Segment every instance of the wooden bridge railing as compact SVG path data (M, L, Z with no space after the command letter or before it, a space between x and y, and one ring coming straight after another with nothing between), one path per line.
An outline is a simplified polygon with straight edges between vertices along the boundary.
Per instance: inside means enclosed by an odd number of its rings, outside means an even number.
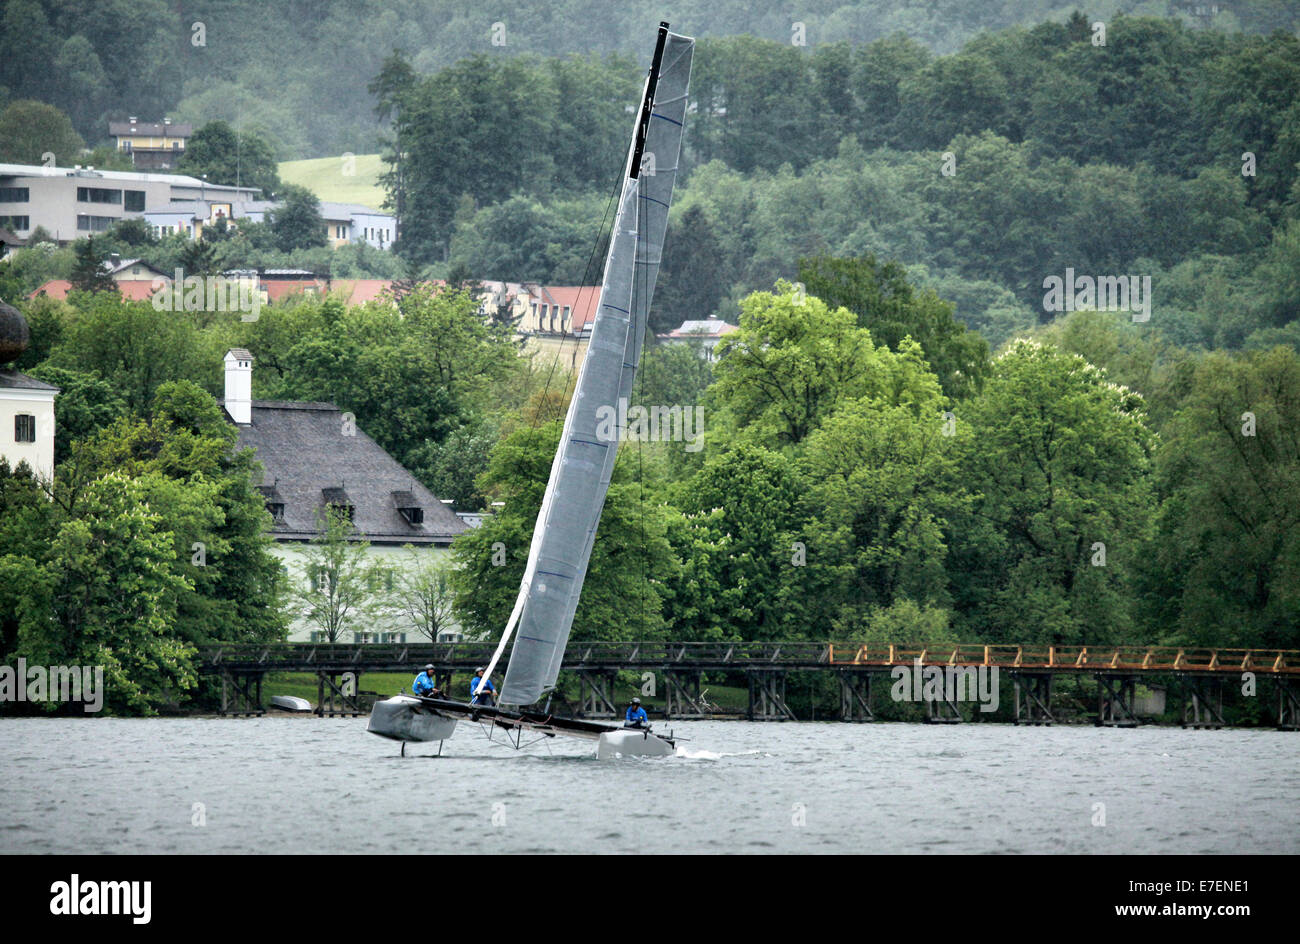
M1227 674L1247 671L1273 675L1300 675L1300 650L1142 646L1034 646L973 644L928 646L924 645L844 644L828 644L828 661L831 665L854 666L890 666L912 664L919 658L923 665L994 666L1006 669L1035 669L1052 671L1107 670L1142 672L1198 672Z
M1267 675L1300 675L1300 650L1123 646L1068 646L877 644L806 642L632 642L570 642L562 667L570 669L608 669L646 667L697 669L771 669L881 667L913 664L918 657L924 665L991 666L1012 670L1068 671L1185 672L1228 674L1249 671ZM396 644L334 644L290 643L270 645L219 645L200 650L200 667L208 672L229 669L308 671L320 669L404 669L432 662L444 669L467 669L487 663L494 649L493 642L457 642Z

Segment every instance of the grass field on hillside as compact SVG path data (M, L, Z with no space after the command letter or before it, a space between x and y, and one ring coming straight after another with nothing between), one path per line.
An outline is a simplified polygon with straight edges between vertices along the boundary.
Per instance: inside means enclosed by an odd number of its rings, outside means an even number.
M377 180L384 167L379 154L361 154L349 160L341 156L283 162L278 165L280 177L284 182L303 186L311 190L322 201L360 204L379 211L386 195ZM344 171L354 171L350 175Z

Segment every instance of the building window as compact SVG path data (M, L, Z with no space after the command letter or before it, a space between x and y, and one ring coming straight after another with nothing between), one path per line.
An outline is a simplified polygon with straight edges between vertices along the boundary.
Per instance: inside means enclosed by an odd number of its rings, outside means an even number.
M284 521L284 503L280 502L269 502L265 504L268 511L277 523Z
M30 216L22 215L24 216L0 216L0 225L10 229L16 232L25 231L30 229Z
M30 198L29 188L23 187L0 187L0 202L29 202Z
M128 190L124 192L124 210L134 212L143 212L145 208L145 191L138 191Z
M113 217L107 217L82 214L77 214L77 230L82 231L99 232L106 231L118 220Z
M26 414L17 414L15 418L15 442L35 443L36 439L36 419L34 415Z
M117 204L122 204L122 191L117 189L77 187L77 202Z

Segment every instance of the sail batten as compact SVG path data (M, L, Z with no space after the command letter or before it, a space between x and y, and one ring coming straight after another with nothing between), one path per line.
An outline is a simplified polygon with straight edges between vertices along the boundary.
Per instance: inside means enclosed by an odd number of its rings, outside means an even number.
M653 101L645 101L636 127L645 129L643 141L633 140L605 266L598 307L537 520L520 591L487 674L495 667L513 632L514 643L499 701L515 705L532 704L555 684L579 600L616 457L621 429L608 441L599 432L600 407L616 408L621 398L629 398L641 354L651 299L660 264L668 214L679 160L694 40L664 31L658 71L647 80L646 96L653 90Z

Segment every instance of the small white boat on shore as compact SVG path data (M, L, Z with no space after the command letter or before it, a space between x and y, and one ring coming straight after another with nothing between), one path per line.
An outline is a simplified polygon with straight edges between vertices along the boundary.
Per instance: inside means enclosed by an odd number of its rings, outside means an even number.
M300 697L283 695L273 695L270 700L270 707L286 711L298 713L309 712L313 709L309 701Z

